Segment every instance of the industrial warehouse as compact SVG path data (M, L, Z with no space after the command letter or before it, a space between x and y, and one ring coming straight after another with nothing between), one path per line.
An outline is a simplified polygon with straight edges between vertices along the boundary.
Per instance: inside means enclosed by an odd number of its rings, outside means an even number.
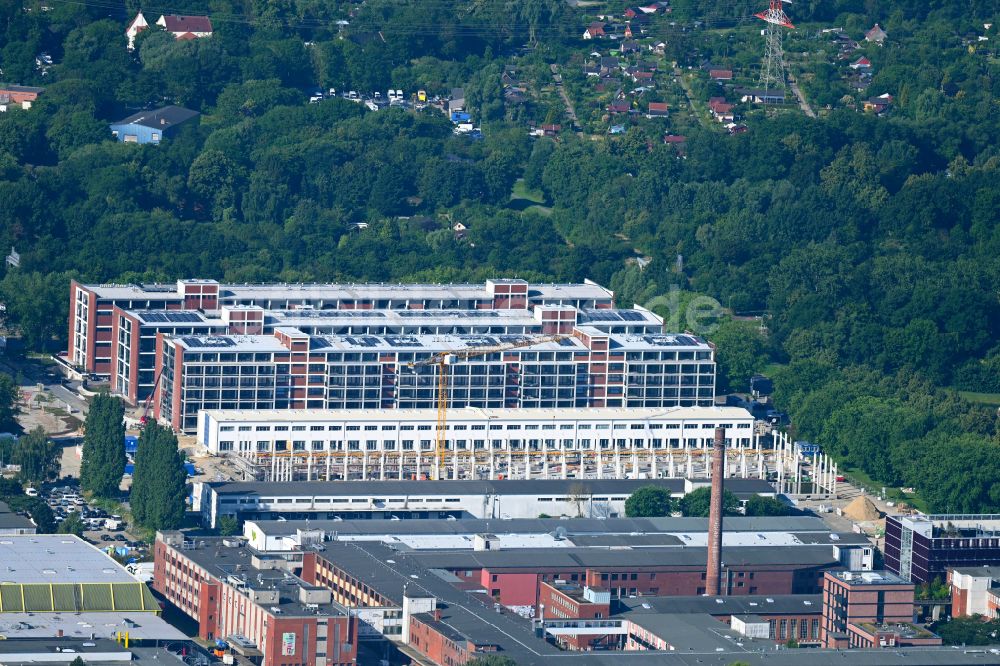
M692 491L710 485L706 479L666 479L540 480L495 480L304 482L201 482L194 485L193 508L200 513L202 524L215 528L221 516L235 516L242 520L258 519L287 520L305 519L426 518L436 519L465 518L517 519L536 518L541 514L572 517L613 518L624 516L624 505L629 495L640 487L651 485L667 489L674 497L681 497ZM737 479L727 481L729 490L744 501L754 495L774 497L774 487L760 479Z

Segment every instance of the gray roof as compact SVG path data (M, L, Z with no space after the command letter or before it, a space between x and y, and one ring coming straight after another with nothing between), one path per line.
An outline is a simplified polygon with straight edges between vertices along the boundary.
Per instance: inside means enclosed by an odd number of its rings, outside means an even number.
M35 529L35 524L29 519L23 516L17 514L10 511L9 507L5 502L0 502L0 530L31 530Z
M117 125L123 125L134 124L152 128L166 129L177 125L197 116L198 112L181 107L171 105L157 109L140 111L112 124Z
M281 569L267 568L259 568L253 564L253 556L257 553L244 545L234 547L223 545L227 539L216 537L197 537L189 543L195 546L177 550L179 555L187 558L204 569L212 576L223 581L232 576L239 578L247 589L277 589L279 593L279 603L258 603L265 608L278 607L286 617L318 615L317 610L309 608L299 601L299 590L304 587L313 587L302 579ZM319 604L323 615L343 615L343 608L336 603Z
M628 494L640 487L654 485L666 488L676 495L684 492L684 478L638 480L628 479L503 480L397 481L323 481L301 482L212 482L207 484L217 494L288 496L353 495L366 496L393 495L481 495L486 494L509 495L532 495L556 493L570 494L582 490L587 494ZM759 493L774 494L774 488L764 480L731 478L726 480L726 489L739 496ZM697 479L693 482L708 482L703 479Z
M703 547L652 547L639 549L562 548L556 549L522 549L514 551L417 551L409 555L426 568L463 569L487 568L493 570L514 569L549 570L553 569L614 568L628 567L632 568L687 567L704 568L707 558L707 549ZM768 546L764 547L746 546L726 549L723 553L724 566L788 566L809 567L838 566L830 546Z
M703 613L711 615L758 614L756 615L822 613L822 594L813 595L778 595L690 596L647 596L635 599L621 599L618 604L625 608L614 615L635 613L656 614L694 614Z
M101 551L73 535L59 534L3 536L0 540L0 562L5 565L0 574L2 580L18 584L44 583L135 583L136 579L127 573L124 568Z
M589 537L652 535L680 532L690 533L707 532L707 518L683 517L660 518L617 518L601 519L579 518L557 519L513 519L509 520L487 519L429 520L289 520L285 521L253 520L263 534L271 536L294 535L300 530L321 530L343 536L358 535L463 535L484 533L505 534L546 534L559 529L579 543ZM794 535L805 543L830 544L829 528L820 518L812 516L778 517L746 517L739 516L725 518L724 531L787 532L794 529ZM842 534L839 543L847 541L847 534Z
M131 640L187 640L187 636L161 618L158 614L145 612L104 612L60 613L5 613L0 616L0 633L8 639L43 637L55 636L61 630L64 636L71 638L89 639L92 634L101 637L110 637L117 631L128 631Z

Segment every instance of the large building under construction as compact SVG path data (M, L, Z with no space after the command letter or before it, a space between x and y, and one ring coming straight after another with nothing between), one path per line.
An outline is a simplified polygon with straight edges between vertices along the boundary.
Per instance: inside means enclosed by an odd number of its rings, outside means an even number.
M180 431L195 432L200 409L431 409L439 406L440 373L447 372L447 404L452 407L516 408L648 407L711 406L714 402L715 368L713 347L697 336L658 334L628 335L610 334L590 326L577 326L561 339L503 335L314 336L293 328L278 328L273 335L239 336L190 336L158 338L157 374L162 378L155 404L157 418ZM443 354L470 357L446 368L436 363L422 364Z
M732 459L730 472L737 475L740 464L754 468L759 444L753 416L743 408L713 406L661 408L454 409L449 414L438 450L436 409L357 410L206 410L199 413L198 442L208 453L235 458L247 478L266 480L403 479L424 476L458 478L626 478L692 476L692 453L700 462L712 442L714 428L723 428Z
M441 384L446 383L448 406L499 409L542 408L711 406L715 387L714 349L697 335L665 333L662 318L644 308L614 309L612 292L596 284L534 285L522 280L491 280L482 285L224 285L210 280L181 280L175 285L85 285L71 284L70 347L65 361L80 370L110 377L112 391L133 404L151 401L158 419L180 431L195 432L199 410L234 409L428 409L438 407ZM448 354L460 360L448 369L434 360Z

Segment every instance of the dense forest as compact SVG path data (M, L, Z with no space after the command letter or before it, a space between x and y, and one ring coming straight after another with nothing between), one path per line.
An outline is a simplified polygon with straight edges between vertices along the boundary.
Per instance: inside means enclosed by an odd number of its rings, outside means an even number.
M753 113L746 133L734 136L708 125L690 132L682 154L640 125L614 137L573 134L535 139L504 105L499 76L507 64L543 71L582 49L583 16L560 0L321 3L314 1L180 3L172 11L211 15L216 33L209 39L178 41L155 29L140 34L134 51L127 51L124 29L137 7L115 3L1 1L0 80L46 88L31 110L0 113L0 246L17 248L22 260L0 283L10 320L33 348L59 349L65 328L67 281L153 281L195 276L234 281L479 280L502 274L542 280L596 280L613 287L621 304L647 303L675 289L714 297L734 316L712 335L719 347L720 389L744 390L749 373L769 368L796 430L884 484L914 486L931 509L1000 512L1000 441L996 408L969 401L957 392L1000 393L1000 62L994 53L964 47L963 37L1000 18L995 3L979 0L811 0L793 5L797 23L866 29L878 20L893 40L872 56L877 86L895 94L894 111L885 118L838 108L814 120L797 113ZM684 67L711 55L717 28L754 40L756 1L674 0L672 20L657 27L671 58ZM439 94L461 85L484 139L457 136L441 111L392 109L374 113L343 98L308 104L313 88L384 90L390 86ZM107 124L144 107L181 104L202 114L161 145L128 145L113 141ZM544 205L525 208L510 201L517 180L542 196ZM470 228L462 239L451 231L458 221ZM632 260L638 253L652 259L642 270ZM35 62L39 53L52 56L51 67Z

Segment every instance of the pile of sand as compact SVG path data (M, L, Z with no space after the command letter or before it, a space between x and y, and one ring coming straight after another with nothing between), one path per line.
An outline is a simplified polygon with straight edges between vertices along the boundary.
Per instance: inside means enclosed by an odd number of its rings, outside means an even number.
M882 515L875 505L865 496L860 496L847 505L842 511L843 515L855 521L861 522L874 521L879 519Z

